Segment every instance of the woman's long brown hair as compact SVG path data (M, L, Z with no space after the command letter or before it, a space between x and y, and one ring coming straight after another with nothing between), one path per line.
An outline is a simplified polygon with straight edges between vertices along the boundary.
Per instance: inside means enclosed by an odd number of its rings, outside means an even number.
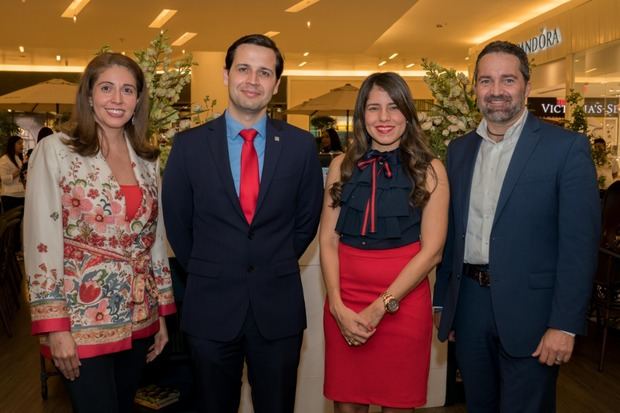
M124 126L125 134L136 154L142 158L153 162L159 156L159 149L151 145L147 136L148 124L149 99L143 72L137 63L130 58L119 53L103 53L94 58L87 66L81 78L77 94L75 107L72 116L75 126L71 132L71 138L65 143L82 156L93 156L101 150L101 146L99 137L100 129L97 123L90 103L92 95L92 89L101 73L112 66L120 66L128 69L135 79L138 93L138 101L133 115L133 119Z
M413 187L410 196L410 206L422 208L426 205L431 193L426 187L427 174L431 172L436 184L437 178L431 162L435 157L428 146L427 139L420 126L409 88L403 78L396 73L388 72L371 74L362 84L355 105L353 131L353 138L347 147L341 167L340 180L332 185L329 191L332 201L331 207L336 207L340 205L343 184L350 180L357 163L371 147L371 138L365 126L365 108L372 87L378 87L386 91L406 120L406 127L400 141L400 154L404 169L412 181Z

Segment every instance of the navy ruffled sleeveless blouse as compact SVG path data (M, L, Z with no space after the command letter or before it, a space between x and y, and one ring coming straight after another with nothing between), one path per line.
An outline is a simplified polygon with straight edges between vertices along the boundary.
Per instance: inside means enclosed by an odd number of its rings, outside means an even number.
M388 152L368 151L360 161L354 170L351 179L342 186L341 208L335 230L340 234L340 242L353 247L363 249L387 249L400 247L418 241L420 237L421 217L421 210L410 206L409 196L413 183L403 168L400 157L400 149Z

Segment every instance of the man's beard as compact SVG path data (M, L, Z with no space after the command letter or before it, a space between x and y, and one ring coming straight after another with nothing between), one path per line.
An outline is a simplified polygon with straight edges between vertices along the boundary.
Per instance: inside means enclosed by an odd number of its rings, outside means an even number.
M515 103L510 95L490 95L485 98L483 103L479 103L478 106L482 114L488 120L497 123L504 123L514 119L522 110L524 100L520 99ZM498 101L505 102L509 105L503 109L488 108L487 104Z

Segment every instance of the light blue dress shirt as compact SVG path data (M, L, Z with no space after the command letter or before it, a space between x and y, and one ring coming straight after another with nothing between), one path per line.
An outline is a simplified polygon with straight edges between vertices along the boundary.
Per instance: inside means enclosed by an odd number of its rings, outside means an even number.
M234 119L226 110L224 114L225 118L227 131L227 141L229 158L229 162L236 192L239 196L239 192L241 169L241 153L244 140L239 134L241 130L250 128L246 128ZM262 177L266 139L266 126L267 116L265 115L254 124L251 128L257 130L257 134L254 140L254 146L258 156L259 172L259 176Z

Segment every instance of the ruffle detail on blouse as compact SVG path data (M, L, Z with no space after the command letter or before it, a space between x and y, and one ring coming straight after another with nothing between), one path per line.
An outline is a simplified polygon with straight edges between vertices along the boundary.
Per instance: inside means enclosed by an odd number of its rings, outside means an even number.
M413 183L401 166L397 150L382 154L385 161L389 163L392 174L391 178L386 177L385 171L377 164L375 203L376 232L371 232L369 225L365 238L381 240L401 238L415 227L420 225L421 217L419 209L411 207L409 197ZM341 209L335 230L342 236L353 237L360 237L364 223L366 207L372 194L372 167L367 167L362 170L356 168L350 181L343 185L341 199ZM373 156L372 151L364 157L366 158Z

